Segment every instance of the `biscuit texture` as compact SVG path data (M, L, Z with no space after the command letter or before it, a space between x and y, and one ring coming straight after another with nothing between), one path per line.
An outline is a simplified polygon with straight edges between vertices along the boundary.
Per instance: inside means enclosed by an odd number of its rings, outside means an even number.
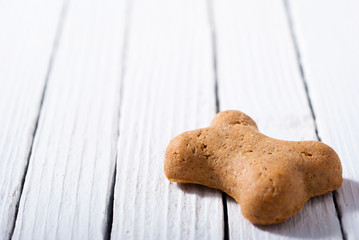
M284 221L302 209L306 201L311 197L328 193L340 187L342 183L342 169L340 161L335 151L323 143L315 141L284 141L271 138L264 135L259 132L256 124L250 117L239 111L225 111L217 114L209 127L183 133L171 140L166 150L165 157L164 171L169 180L182 183L195 183L222 190L232 197L240 204L243 215L254 224L272 224Z

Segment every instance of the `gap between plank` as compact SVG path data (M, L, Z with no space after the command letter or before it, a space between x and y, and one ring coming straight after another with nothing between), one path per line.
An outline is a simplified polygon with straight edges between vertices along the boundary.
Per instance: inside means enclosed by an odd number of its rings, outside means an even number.
M117 141L116 145L117 151L115 161L115 165L112 183L111 182L110 194L107 213L107 219L106 224L107 222L105 237L106 240L110 240L112 231L113 223L114 201L114 195L116 184L117 169L118 153L118 143L120 135L120 131L121 111L123 103L124 83L126 66L127 52L128 41L129 31L131 23L132 9L132 1L127 0L126 3L125 25L124 32L121 58L120 77L119 82L120 80L119 99L118 119L117 126L118 126L117 133Z
M55 35L55 39L54 41L50 58L48 68L46 75L39 108L32 136L29 154L28 155L26 164L20 186L20 196L15 208L15 213L12 228L10 234L10 239L12 239L16 225L18 214L20 201L22 196L24 186L26 179L32 153L34 142L38 127L39 121L41 114L44 101L47 87L50 75L52 70L54 59L55 59L62 32L63 26L67 12L68 7L69 3L69 0L65 0L62 6L58 23Z
M224 240L229 240L229 232L228 215L227 198L227 194L224 192L222 192L222 201L223 205L224 219Z
M321 142L321 138L319 134L317 125L316 120L316 118L313 106L309 92L309 90L306 78L304 71L300 52L299 47L296 36L293 23L293 18L290 9L289 0L283 0L285 10L289 26L289 28L294 47L295 49L297 61L301 77L306 94L307 99L308 103L314 123L315 131L317 139ZM343 228L342 221L341 213L336 199L337 191L335 190L332 195L333 201L338 219L340 226L342 238L345 240L347 239L346 235Z
M215 110L217 114L220 110L220 106L218 88L218 80L217 59L217 41L215 28L214 19L213 4L213 0L207 0L208 16L210 31L211 36L213 60L214 80L215 102ZM223 222L224 220L224 240L229 240L229 231L228 214L227 201L227 197L226 193L222 192L223 215L224 217Z
M105 237L103 237L107 240L109 240L111 239L111 235L113 222L113 216L114 198L114 193L116 178L117 172L116 167L117 169L117 160L118 156L116 154L115 163L115 168L113 176L111 183L109 201L107 211L107 218L106 225L107 225L105 229L106 229Z

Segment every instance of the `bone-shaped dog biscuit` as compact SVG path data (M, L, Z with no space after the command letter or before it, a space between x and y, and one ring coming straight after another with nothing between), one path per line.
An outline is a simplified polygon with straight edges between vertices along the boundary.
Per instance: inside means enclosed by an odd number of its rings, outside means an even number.
M311 197L327 193L339 188L342 183L342 169L340 161L334 150L321 142L313 141L282 141L265 136L258 131L256 124L250 117L238 111L225 111L217 114L209 127L183 133L171 140L167 148L165 156L165 174L169 180L184 183L195 183L222 190L231 196L240 204L243 215L251 222L257 224L271 224L281 222L292 216L302 209L306 201Z

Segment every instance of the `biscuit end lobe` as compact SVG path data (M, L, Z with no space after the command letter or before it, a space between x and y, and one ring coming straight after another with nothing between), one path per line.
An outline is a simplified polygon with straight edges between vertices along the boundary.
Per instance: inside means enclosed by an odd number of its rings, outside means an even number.
M272 174L258 176L258 169L247 168L248 173L245 178L242 179L243 185L240 194L240 200L241 210L244 216L254 224L265 225L278 223L284 221L301 210L308 198L305 190L305 186L300 172L294 172L290 175L286 174L286 167L278 164L271 173Z
M310 197L315 196L321 195L326 193L331 192L337 189L341 186L343 181L342 174L342 166L339 157L335 151L329 146L321 142L315 141L304 141L301 154L305 162L304 166L302 166L303 172L306 180L307 192Z
M231 110L226 110L228 111L223 111L217 114L210 124L210 127L227 127L227 126L239 124L252 127L252 129L256 130L257 132L258 128L254 120L247 115L239 111Z
M188 171L189 166L191 162L190 156L193 154L191 148L191 140L188 136L187 131L177 136L171 140L166 150L165 154L164 171L167 178L171 181L185 183L191 181L186 181L188 178L188 174L192 171Z

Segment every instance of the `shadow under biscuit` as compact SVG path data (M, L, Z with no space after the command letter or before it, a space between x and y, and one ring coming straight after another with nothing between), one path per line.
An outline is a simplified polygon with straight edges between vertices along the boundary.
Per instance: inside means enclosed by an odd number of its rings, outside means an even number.
M195 194L199 196L200 198L205 197L213 198L221 196L221 191L216 189L207 187L202 185L189 183L176 183L177 188L178 188L187 194Z
M339 209L342 216L348 213L359 211L359 200L358 202L359 194L359 182L349 179L344 178L343 181L342 187L335 191L334 197L335 196L336 197L338 204ZM345 208L342 207L341 204L345 204ZM350 195L351 196L346 197L349 193Z

